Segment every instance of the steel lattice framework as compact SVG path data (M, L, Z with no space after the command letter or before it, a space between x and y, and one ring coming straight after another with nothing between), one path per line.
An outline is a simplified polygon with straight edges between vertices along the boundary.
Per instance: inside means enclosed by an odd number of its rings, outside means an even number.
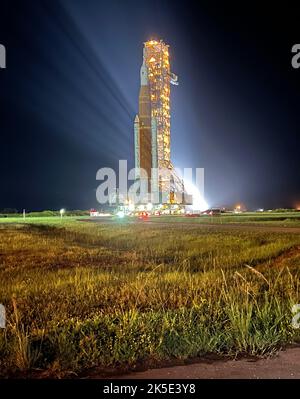
M182 180L177 175L171 162L171 147L170 138L171 134L170 95L170 84L178 85L178 79L175 74L171 73L170 68L169 46L162 41L151 40L144 43L143 56L143 63L141 67L141 82L139 98L139 112L134 121L136 179L141 179L141 170L146 171L147 176L151 176L151 185L148 179L148 186L152 192L169 193L166 202L174 202L174 193L180 193L184 192L184 188Z
M150 89L151 111L156 120L157 126L157 146L158 168L169 168L171 159L170 126L170 83L177 84L177 76L170 72L169 46L162 41L151 40L144 43L144 58L148 71L148 76Z
M170 80L171 76L170 72L169 53L168 45L167 45L162 41L156 41L152 40L144 43L144 58L148 71L148 75L150 90L150 95L152 116L156 117L157 129L157 145L158 167L160 168L169 166L170 158Z
M166 185L161 179L160 188L171 189L171 191L183 191L182 181L176 174L171 162L170 135L170 124L171 120L170 111L170 83L177 85L177 76L170 71L169 46L162 41L151 40L144 43L144 59L148 72L148 77L150 90L151 112L156 121L157 147L157 160L159 169L165 168L170 170L172 177L172 188L169 187L169 178L166 179Z

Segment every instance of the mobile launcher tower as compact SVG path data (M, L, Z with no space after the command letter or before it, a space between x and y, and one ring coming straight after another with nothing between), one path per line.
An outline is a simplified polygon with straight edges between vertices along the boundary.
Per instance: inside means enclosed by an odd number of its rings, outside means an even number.
M179 178L171 162L170 151L170 138L171 134L170 125L170 84L174 85L178 85L178 77L174 74L170 72L169 47L162 41L151 40L144 43L143 54L143 63L141 67L140 74L139 111L135 118L134 125L135 161L135 178L142 183L145 178L144 170L146 173L146 183L148 190L148 201L152 201L153 195L158 198L160 204L179 204L183 206L192 202L191 196L185 192L183 180Z

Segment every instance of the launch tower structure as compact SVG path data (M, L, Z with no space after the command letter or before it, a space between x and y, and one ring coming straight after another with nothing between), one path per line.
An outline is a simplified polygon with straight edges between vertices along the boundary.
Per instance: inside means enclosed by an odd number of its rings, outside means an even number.
M144 43L143 54L143 63L141 67L141 82L139 98L139 112L136 116L134 124L135 142L135 157L136 179L141 179L141 169L145 170L149 178L149 189L157 186L160 192L169 191L170 194L168 202L174 202L174 192L179 192L184 193L184 186L182 181L177 175L171 162L170 143L171 132L170 125L170 84L178 85L178 77L170 71L169 46L162 41L151 40ZM170 171L171 179L171 187L170 184L170 179L159 178L153 172L153 168L158 168L158 170L167 169Z

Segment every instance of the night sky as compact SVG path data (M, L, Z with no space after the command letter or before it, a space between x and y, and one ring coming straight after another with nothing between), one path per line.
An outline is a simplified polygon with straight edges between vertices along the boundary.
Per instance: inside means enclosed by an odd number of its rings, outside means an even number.
M7 49L7 69L0 69L0 123L1 145L0 168L1 183L0 208L12 208L33 210L50 209L86 209L96 206L96 171L102 167L117 167L119 159L127 159L133 168L133 121L138 108L139 70L141 65L143 42L150 39L162 39L170 45L172 71L179 76L179 87L172 87L171 154L175 167L205 167L205 191L207 203L216 206L243 203L249 208L271 208L300 206L300 173L299 162L300 140L300 69L293 69L291 63L293 45L300 42L299 24L300 12L289 3L286 8L270 5L264 10L260 2L258 6L235 5L217 6L217 2L97 0L2 1L0 12L0 41Z

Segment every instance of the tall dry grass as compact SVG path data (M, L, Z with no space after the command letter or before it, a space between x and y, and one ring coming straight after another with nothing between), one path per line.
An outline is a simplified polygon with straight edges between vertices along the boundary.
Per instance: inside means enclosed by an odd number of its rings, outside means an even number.
M93 366L110 367L132 367L141 362L152 364L168 359L201 356L208 353L230 356L245 354L259 356L271 354L287 343L299 340L299 332L291 327L291 306L300 302L299 253L299 235L236 231L232 232L199 230L181 226L170 228L142 225L93 225L73 221L58 225L8 225L0 227L0 302L6 305L9 327L0 333L0 369L3 374L19 370L42 369L79 371Z

